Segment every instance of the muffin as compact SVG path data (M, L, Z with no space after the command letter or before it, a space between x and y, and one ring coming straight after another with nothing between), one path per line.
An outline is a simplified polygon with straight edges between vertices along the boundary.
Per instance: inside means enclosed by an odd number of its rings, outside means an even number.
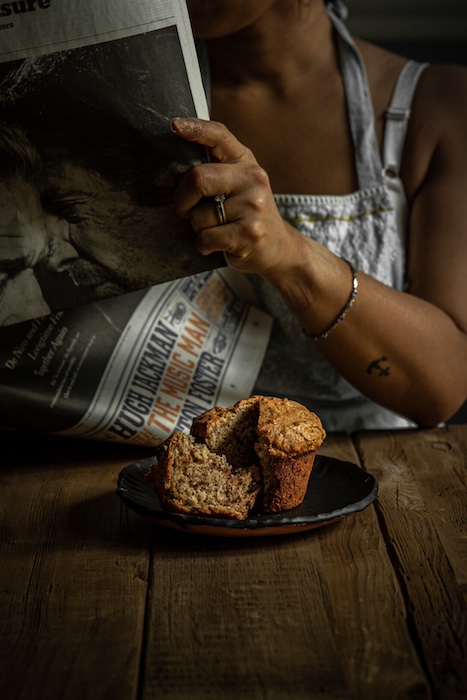
M182 433L176 433L171 436L156 449L156 459L146 477L153 485L162 507L173 512L194 515L202 515L242 520L246 518L254 505L260 490L259 468L255 465L240 469L233 469L224 455L214 453L204 444L196 442L193 436Z
M157 449L155 461L148 475L164 508L179 512L239 519L245 519L253 508L264 513L273 513L291 509L301 504L305 496L316 453L325 438L325 432L317 415L295 401L263 396L256 396L240 401L229 407L215 407L195 418L189 435L175 433Z

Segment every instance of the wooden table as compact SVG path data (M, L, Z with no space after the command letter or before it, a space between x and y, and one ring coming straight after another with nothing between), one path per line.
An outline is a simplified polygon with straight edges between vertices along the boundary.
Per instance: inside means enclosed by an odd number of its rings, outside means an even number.
M151 454L148 450L54 438L34 438L6 432L2 433L1 482L1 654L0 699L93 700L271 700L317 698L387 699L426 698L453 700L467 697L467 489L467 425L435 430L328 436L321 453L360 464L379 480L379 498L373 506L331 525L299 534L245 539L224 539L179 533L155 526L124 507L115 494L117 475L126 464Z

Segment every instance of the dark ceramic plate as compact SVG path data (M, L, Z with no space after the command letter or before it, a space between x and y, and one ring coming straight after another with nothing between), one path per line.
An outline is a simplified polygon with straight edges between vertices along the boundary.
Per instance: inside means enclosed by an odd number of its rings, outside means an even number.
M237 520L178 514L163 510L151 484L144 478L153 460L149 458L129 465L121 471L118 481L117 493L125 505L140 515L160 525L174 529L198 534L229 537L262 536L268 535L287 534L322 526L364 509L376 499L378 487L375 478L354 464L324 456L317 455L304 501L297 508L273 514L252 514L245 520Z

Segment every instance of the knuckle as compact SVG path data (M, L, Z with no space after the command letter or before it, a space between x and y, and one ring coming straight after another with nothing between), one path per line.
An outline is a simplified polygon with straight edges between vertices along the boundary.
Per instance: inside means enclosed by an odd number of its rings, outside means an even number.
M250 192L254 193L254 198L263 201L267 198L267 193L271 192L269 176L266 171L256 162L251 164L246 171L246 175Z
M216 127L218 131L219 135L220 138L225 141L229 140L233 137L232 136L231 132L227 129L226 125L221 122L215 122Z
M259 164L255 163L251 168L251 176L255 184L263 189L264 188L269 188L270 184L269 177L266 171Z
M248 237L256 246L264 239L265 235L265 229L263 223L260 219L256 218L249 221L248 226Z
M208 189L209 177L209 170L205 163L204 164L196 165L190 170L189 174L192 186L199 196L204 196Z
M254 154L252 150L246 146L243 145L243 151L242 155L245 160L250 161L251 161L253 167L255 166L260 167L257 162Z
M194 230L194 231L198 232L202 229L199 212L197 207L193 208L195 209L192 209L189 215L189 221L191 226Z
M197 233L196 240L196 248L199 253L203 255L208 255L215 250L212 246L212 242L211 237L208 231L201 231Z
M210 227L211 225L210 221L209 212L205 204L201 204L192 208L189 214L189 221L193 229L198 233Z
M267 197L263 195L262 191L257 191L254 196L251 196L249 203L251 213L253 217L249 224L262 228L262 221L267 212Z
M225 124L216 121L217 135L220 143L224 146L230 147L229 146L237 141L234 135L230 131Z

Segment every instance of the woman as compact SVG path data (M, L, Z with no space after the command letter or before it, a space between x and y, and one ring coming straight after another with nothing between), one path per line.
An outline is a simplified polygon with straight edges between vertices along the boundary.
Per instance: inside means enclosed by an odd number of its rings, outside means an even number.
M317 0L224 0L189 0L194 32L207 48L212 122L174 119L173 130L182 137L209 147L212 162L190 170L177 189L174 201L181 215L190 219L202 254L223 250L230 265L251 279L261 305L275 315L275 330L254 392L290 396L316 409L328 429L346 429L437 425L455 413L467 396L467 276L464 269L467 256L467 129L467 69L455 66L409 66L396 91L392 125L386 127L386 113L407 60L362 41L352 40L337 13L341 6ZM404 144L405 116L414 93ZM218 194L226 198L217 203L212 199Z

